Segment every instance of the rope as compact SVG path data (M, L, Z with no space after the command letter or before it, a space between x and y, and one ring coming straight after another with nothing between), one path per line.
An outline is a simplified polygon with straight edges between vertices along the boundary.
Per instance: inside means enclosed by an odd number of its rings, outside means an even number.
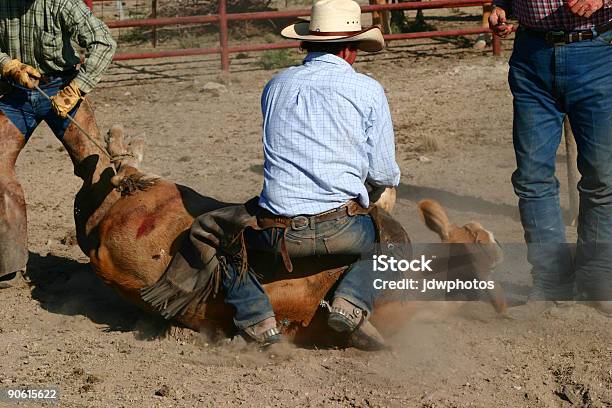
M73 124L93 143L109 160L113 161L117 161L116 157L113 156L102 146L69 114L66 118ZM52 101L51 97L48 96L38 85L34 85L34 88L48 100Z

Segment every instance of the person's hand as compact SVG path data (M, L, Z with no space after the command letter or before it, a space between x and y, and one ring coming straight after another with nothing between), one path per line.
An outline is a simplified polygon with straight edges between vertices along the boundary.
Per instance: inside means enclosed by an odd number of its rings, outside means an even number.
M490 29L497 35L503 38L507 37L513 30L514 27L513 24L508 24L505 10L499 7L495 7L491 13L488 20Z
M18 85L32 89L37 86L41 77L40 72L31 66L21 63L18 59L14 59L3 65L1 74L3 78L12 80Z
M83 97L79 88L73 80L72 82L65 87L57 94L51 98L52 107L55 113L60 117L64 119L67 118L68 114L74 109L77 104Z
M581 17L588 18L595 12L603 7L603 0L568 0L566 5L570 10L573 14Z

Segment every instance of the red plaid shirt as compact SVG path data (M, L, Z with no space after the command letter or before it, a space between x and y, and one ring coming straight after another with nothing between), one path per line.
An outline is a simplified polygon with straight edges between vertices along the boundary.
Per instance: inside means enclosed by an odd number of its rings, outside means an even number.
M604 6L589 18L585 18L572 14L566 4L567 0L494 0L494 4L502 8L508 13L516 17L522 26L539 31L560 30L568 31L587 30L612 20L612 0L603 0Z

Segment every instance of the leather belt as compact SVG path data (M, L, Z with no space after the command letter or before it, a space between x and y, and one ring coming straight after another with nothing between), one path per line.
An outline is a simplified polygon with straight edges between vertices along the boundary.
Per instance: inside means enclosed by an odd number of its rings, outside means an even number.
M77 71L71 70L70 71L60 72L45 74L42 75L40 81L41 83L46 84L51 82L57 79L62 79L63 81L72 80L77 75Z
M284 227L299 231L313 226L317 223L335 220L348 216L369 213L368 209L361 206L358 202L352 200L347 203L337 208L314 215L300 215L293 217L278 216L264 209L258 214L258 224L261 228Z
M320 222L336 220L344 217L369 213L369 209L362 207L356 200L352 200L335 209L313 215L301 215L293 217L285 217L274 214L264 209L260 209L257 215L257 221L258 227L262 229L277 228L283 229L283 235L280 241L280 252L286 269L289 273L293 271L293 266L287 250L286 241L286 234L289 229L299 231L308 228L314 228L315 224Z
M550 45L557 45L568 44L592 39L612 29L612 20L604 24L595 27L596 34L591 30L583 30L567 32L562 30L556 31L537 31L522 27L521 29L531 36L542 38Z

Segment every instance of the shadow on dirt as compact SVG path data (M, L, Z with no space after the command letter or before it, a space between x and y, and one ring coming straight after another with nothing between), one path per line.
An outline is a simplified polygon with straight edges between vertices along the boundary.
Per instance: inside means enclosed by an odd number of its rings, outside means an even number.
M73 316L82 315L96 324L104 326L103 331L119 331L123 332L134 331L136 338L146 340L161 336L168 330L168 324L160 318L145 313L122 298L111 288L105 285L94 273L89 264L81 263L69 258L49 254L45 256L31 252L28 264L28 276L31 281L31 290L32 298L40 303L42 308L52 313Z
M447 207L458 211L471 212L482 214L506 216L518 221L519 215L517 206L492 202L481 198L462 195L435 188L412 185L410 184L400 183L397 189L397 197L401 199L406 199L412 201L417 202L423 199L435 199Z

